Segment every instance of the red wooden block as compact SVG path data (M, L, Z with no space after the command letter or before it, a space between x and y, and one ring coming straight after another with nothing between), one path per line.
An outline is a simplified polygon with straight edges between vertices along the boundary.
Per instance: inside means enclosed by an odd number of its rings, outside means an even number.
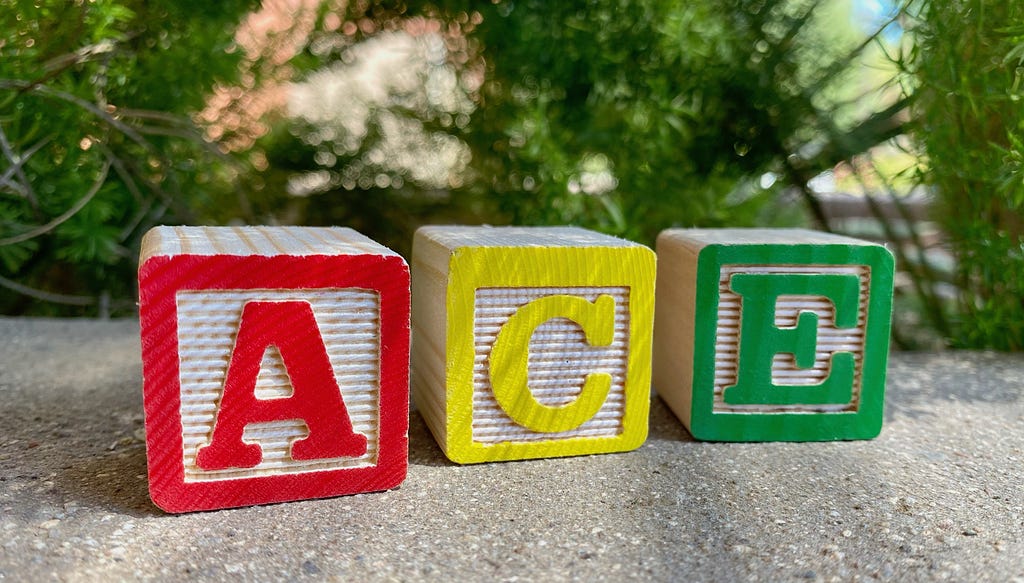
M169 512L185 512L386 490L400 484L406 476L408 451L409 270L402 257L350 229L282 227L156 227L144 238L139 273L140 313L150 494L156 505Z

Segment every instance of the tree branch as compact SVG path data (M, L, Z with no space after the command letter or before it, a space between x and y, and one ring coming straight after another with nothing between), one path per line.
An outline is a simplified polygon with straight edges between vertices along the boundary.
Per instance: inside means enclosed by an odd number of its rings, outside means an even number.
M154 147L130 126L124 123L93 103L69 93L51 88L45 85L38 85L32 86L30 82L8 79L0 79L0 89L20 89L69 102L82 108L96 116L123 133L130 139L150 152L155 151Z
M49 136L39 141L28 149L17 155L10 151L6 137L3 133L2 126L0 126L0 143L3 143L5 156L11 163L11 165L0 178L0 185L6 184L16 172L24 179L21 169L25 162L44 146L52 140L52 136ZM14 188L14 182L9 185ZM29 200L34 204L36 202Z
M106 181L109 170L112 163L108 160L102 169L100 176L87 193L70 208L59 216L47 223L22 234L2 239L0 239L0 246L4 246L19 243L47 233L66 221L77 213L95 196Z
M37 151L49 141L49 137L39 141L20 156L15 154L1 124L0 127L0 148L6 158L10 161L11 165L0 179L0 185L6 184L13 190L27 200L34 209L38 210L38 202L33 189L23 170L24 163ZM15 174L21 180L20 184L10 181Z
M69 305L84 306L92 305L97 302L96 298L87 296L67 295L48 292L25 286L16 282L0 276L0 285L15 292L40 300L50 302Z

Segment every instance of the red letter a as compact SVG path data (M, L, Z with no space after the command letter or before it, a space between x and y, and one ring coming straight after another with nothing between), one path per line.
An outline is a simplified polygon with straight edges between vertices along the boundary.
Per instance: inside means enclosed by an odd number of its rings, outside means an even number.
M354 432L310 304L303 301L266 302L252 301L244 305L237 335L216 417L211 443L199 450L196 463L203 470L255 467L263 459L260 445L243 443L242 437L246 424L298 419L305 421L310 435L292 443L291 458L298 460L361 456L367 452L367 438ZM255 388L262 358L269 345L278 348L294 391L290 397L262 400L255 398Z

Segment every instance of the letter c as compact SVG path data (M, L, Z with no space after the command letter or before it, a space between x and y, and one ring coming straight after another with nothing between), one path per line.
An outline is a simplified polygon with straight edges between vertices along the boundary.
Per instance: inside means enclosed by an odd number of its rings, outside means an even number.
M575 400L563 406L551 407L536 401L528 386L528 348L531 337L537 327L554 318L567 318L577 323L583 330L587 343L593 346L609 346L613 340L615 299L609 295L600 295L593 303L579 296L565 295L554 295L537 299L519 308L499 330L490 355L489 371L491 384L496 400L513 421L535 431L552 433L572 430L589 420L600 410L608 395L611 384L611 375L607 373L588 373L581 392Z

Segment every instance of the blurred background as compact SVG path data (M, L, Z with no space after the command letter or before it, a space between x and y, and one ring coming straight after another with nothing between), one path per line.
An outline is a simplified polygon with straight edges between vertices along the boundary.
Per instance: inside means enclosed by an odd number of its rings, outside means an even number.
M376 2L363 0L0 0L0 313L10 315L111 317L133 315L139 241L156 224L286 224L351 226L408 256L413 229L426 223L575 224L649 244L664 227L804 226L888 242L899 262L894 340L898 348L1024 348L1024 0L686 0Z

